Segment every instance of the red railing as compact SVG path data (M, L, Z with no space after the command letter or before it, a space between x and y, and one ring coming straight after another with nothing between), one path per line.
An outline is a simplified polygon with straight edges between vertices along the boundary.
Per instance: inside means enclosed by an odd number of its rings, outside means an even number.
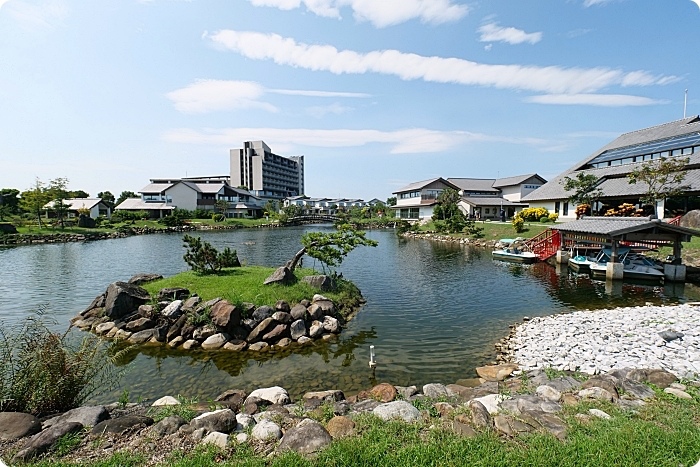
M549 229L526 241L525 244L529 250L537 255L539 259L543 261L554 255L561 246L562 239L561 234L558 230Z
M680 225L680 223L682 216L680 215L673 218L668 221L668 224L678 226Z

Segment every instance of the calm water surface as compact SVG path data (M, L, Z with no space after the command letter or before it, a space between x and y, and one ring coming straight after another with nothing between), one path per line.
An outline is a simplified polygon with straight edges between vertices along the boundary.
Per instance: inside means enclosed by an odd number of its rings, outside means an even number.
M208 399L230 388L252 389L275 385L284 386L295 397L308 390L339 388L349 394L383 381L404 385L454 381L474 376L474 368L495 359L493 344L508 333L508 325L527 316L538 316L580 309L700 299L696 286L657 287L626 285L606 291L605 284L542 264L524 266L493 261L488 250L417 240L400 240L393 231L370 231L367 236L380 242L377 248L361 248L351 253L340 268L345 277L358 284L368 302L335 342L320 342L297 350L273 353L185 352L149 347L129 353L122 363L126 371L119 388L98 397L97 402L112 402L127 387L132 398L151 398L177 394ZM169 276L188 269L182 258L184 251L180 234L160 234L94 242L40 245L0 249L0 320L15 322L43 304L57 322L57 328L65 330L70 320L113 281L126 280L136 273L153 272ZM300 247L300 238L304 231L325 229L317 226L282 229L248 229L235 231L198 233L218 248L228 246L237 249L240 258L247 263L275 266L285 263ZM368 345L375 345L379 364L374 374L368 369Z

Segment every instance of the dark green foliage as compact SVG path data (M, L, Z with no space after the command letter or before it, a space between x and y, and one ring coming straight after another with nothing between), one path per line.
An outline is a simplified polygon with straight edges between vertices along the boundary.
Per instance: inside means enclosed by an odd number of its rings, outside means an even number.
M0 410L24 412L41 415L67 411L78 406L101 389L107 389L118 380L118 375L113 364L114 358L109 356L109 348L97 337L90 335L77 342L66 333L60 334L51 330L44 312L40 310L16 325L0 324Z
M446 189L439 194L437 198L437 204L434 209L432 218L436 226L437 231L447 233L460 233L466 228L469 234L478 235L482 229L476 227L473 221L467 219L464 214L460 209L458 204L461 198L458 192L453 189Z
M103 203L107 205L111 210L113 210L115 206L115 198L113 194L109 191L105 191L103 192L99 192L96 197L102 199Z
M159 220L158 222L166 226L171 227L177 227L185 225L187 222L187 220L192 218L192 213L187 210L183 209L175 208L171 214Z
M140 196L134 192L132 191L122 191L118 198L115 202L115 206L117 206L123 202L125 200L131 198L140 198Z
M687 173L684 169L689 162L689 158L669 159L663 157L657 160L646 162L639 168L628 174L629 183L632 184L639 182L647 185L646 193L639 199L643 202L653 204L658 200L680 195L685 191L689 189L689 185L681 185L684 180Z
M186 263L191 267L193 271L205 274L215 274L219 272L224 268L236 267L240 266L236 251L226 247L221 253L210 244L197 237L186 235L183 238L187 251L183 257Z
M579 172L575 178L565 177L562 181L564 189L568 191L574 191L568 199L574 204L587 204L591 205L604 194L597 186L600 180L594 174L586 174L583 172Z
M320 261L325 271L325 266L332 267L338 266L348 254L358 246L376 246L378 243L365 237L365 232L356 230L348 224L339 226L337 231L332 233L314 232L310 232L303 235L301 241L304 247L303 251L309 256Z

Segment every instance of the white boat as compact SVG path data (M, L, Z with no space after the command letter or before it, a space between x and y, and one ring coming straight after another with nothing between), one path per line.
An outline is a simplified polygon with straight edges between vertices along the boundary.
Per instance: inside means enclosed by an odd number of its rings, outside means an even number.
M629 248L619 247L618 252L619 262L623 263L623 280L626 279L659 282L664 279L664 274L659 265L644 256L631 253ZM610 260L611 252L611 248L603 248L596 258L595 262L591 263L590 268L591 276L595 278L606 279L607 264Z
M492 252L493 259L510 262L527 264L537 262L539 259L537 255L529 251L523 251L514 240L509 242L507 241L511 239L502 239L500 243L510 245L501 249L497 249Z
M577 255L569 258L568 264L571 269L577 272L588 272L590 269L590 265L595 261L595 257L591 256L581 255Z
M605 280L607 272L607 263L611 260L612 252L611 248L607 247L603 247L597 255L594 261L592 261L589 265L590 272L592 277ZM620 247L617 252L618 256L618 262L623 263L627 255L630 251L630 248Z

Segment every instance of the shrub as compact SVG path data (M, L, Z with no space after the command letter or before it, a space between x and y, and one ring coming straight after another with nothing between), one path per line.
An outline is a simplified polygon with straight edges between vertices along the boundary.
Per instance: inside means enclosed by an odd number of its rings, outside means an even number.
M211 244L196 237L185 235L183 238L187 250L183 258L193 271L205 274L220 272L222 268L236 267L240 266L236 251L227 247L221 252L217 251Z
M541 223L549 223L550 221L549 216L544 216L539 219L540 224Z
M222 222L225 220L225 216L223 214L217 213L219 214L213 214L211 217L214 222Z
M122 353L110 356L110 347L94 335L90 335L77 342L69 337L68 331L62 334L52 331L48 325L56 325L45 317L44 310L40 309L16 325L0 324L0 411L14 411L43 415L66 411L78 406L98 391L110 389L119 379L114 362Z
M524 220L523 218L519 216L515 216L512 221L512 224L514 228L516 233L520 233L524 231Z
M188 219L189 219L193 216L188 210L176 208L172 212L171 214L159 220L158 222L166 226L171 227L178 227L186 224Z
M537 208L528 208L524 209L517 214L516 217L520 217L527 221L535 222L539 221L543 217L549 217L549 211L545 208L539 207Z
M550 212L549 217L550 222L555 222L558 220L559 214L557 213L551 213Z

